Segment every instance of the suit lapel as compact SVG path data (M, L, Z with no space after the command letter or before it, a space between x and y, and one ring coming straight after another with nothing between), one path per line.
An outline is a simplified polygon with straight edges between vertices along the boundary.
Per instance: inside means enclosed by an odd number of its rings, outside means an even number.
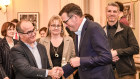
M34 57L32 53L28 47L22 42L20 40L20 42L22 45L25 52L24 51L25 55L27 55L28 60L29 58L30 63L33 63L36 67L38 67ZM31 64L31 65L32 65L33 64Z
M66 37L64 37L64 44L63 53L62 57L66 57L66 54L68 54L67 51L68 53L69 42L70 40Z
M46 37L45 41L44 42L44 46L46 47L48 59L49 59L49 63L52 68L53 66L50 54L50 41L51 41L50 37Z
M82 29L80 42L79 47L79 51L78 51L79 53L83 42L84 36L85 35L88 24L88 19L87 19Z
M40 56L41 60L42 68L47 68L46 65L47 64L44 59L46 59L43 57L45 57L43 53L45 51L41 50L41 48L38 43L37 46Z
M76 56L79 56L78 47L78 35L75 35L75 41L74 39L75 48Z

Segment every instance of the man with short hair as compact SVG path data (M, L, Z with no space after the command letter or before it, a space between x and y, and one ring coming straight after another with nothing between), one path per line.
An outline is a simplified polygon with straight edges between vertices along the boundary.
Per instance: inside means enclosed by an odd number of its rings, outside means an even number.
M64 76L67 77L78 67L78 71L79 73L80 79L114 79L114 76L113 71L111 65L112 61L112 57L109 49L109 45L105 33L102 28L99 24L89 20L90 19L86 19L83 15L81 8L77 5L73 3L70 3L63 7L59 14L61 17L65 25L66 26L72 31L76 33L77 37L75 40L76 48L76 53L77 57L73 58L70 60L70 64L65 65L63 68L64 72Z
M36 32L35 28L32 24L31 22L24 20L23 20L18 23L16 28L18 33L19 33L20 39L19 43L14 46L11 50L11 55L13 66L15 71L16 79L46 79L50 78L47 76L56 77L54 78L59 78L59 75L56 73L58 69L60 71L58 67L52 68L54 69L49 69L50 67L47 55L46 50L44 46L36 42Z
M135 54L138 54L139 52L139 48L138 43L135 37L131 28L119 22L119 8L118 4L114 3L109 3L106 8L106 12L107 24L104 28L106 34L107 34L111 50L112 56L113 58L112 59L113 63L114 61L113 66L116 79L135 79L136 68L135 65L133 58L134 53Z

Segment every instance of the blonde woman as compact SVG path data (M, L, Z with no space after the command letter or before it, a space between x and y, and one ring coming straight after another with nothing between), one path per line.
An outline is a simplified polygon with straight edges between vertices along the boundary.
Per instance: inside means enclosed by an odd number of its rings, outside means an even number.
M40 43L44 45L46 47L49 60L49 62L51 66L51 67L58 66L62 66L66 64L68 61L69 63L70 58L71 58L75 56L75 50L73 40L70 36L69 37L63 25L62 21L59 16L52 16L48 24L48 31L47 35L48 35L47 37L43 38L40 39ZM67 78L68 79L73 79L73 76L72 75Z

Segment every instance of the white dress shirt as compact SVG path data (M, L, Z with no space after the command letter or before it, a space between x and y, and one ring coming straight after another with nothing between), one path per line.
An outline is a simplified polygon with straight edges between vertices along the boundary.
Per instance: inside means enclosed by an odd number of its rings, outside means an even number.
M86 19L85 17L80 25L81 26L77 29L79 30L74 33L77 35L78 35L78 50L79 52L79 47L81 36L82 29L86 20Z

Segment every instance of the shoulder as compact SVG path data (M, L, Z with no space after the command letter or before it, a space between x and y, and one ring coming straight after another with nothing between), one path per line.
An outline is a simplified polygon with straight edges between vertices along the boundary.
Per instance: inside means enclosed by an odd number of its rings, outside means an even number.
M42 47L40 48L45 48L45 46L37 42L37 46Z
M14 39L13 40L16 45L19 41Z
M5 38L4 37L1 41L0 39L0 47L3 47L6 43L7 45L7 42Z
M126 24L120 23L120 27L123 28L125 29L123 30L132 30L131 27L124 25Z
M84 24L87 25L87 30L91 30L92 31L93 30L102 29L102 27L99 23L95 22L94 22L87 20L88 21Z
M17 50L21 50L25 47L22 47L22 44L18 42L16 43L18 44L13 45L15 46L11 48L11 51Z
M64 36L64 40L69 41L73 41L72 37L68 36Z
M88 25L86 33L87 31L90 35L91 34L104 33L103 27L98 23L96 22L89 22Z
M44 37L39 39L41 40L39 42L41 43L46 42L50 40L50 37Z

